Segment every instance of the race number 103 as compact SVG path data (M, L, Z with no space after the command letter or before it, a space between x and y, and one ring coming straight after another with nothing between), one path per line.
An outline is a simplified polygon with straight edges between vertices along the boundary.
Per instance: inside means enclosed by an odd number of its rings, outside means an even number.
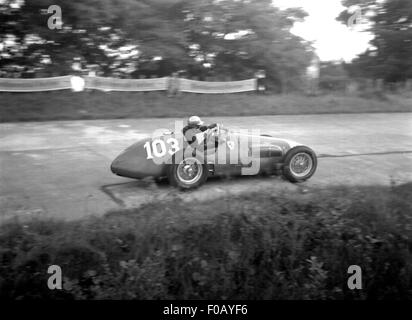
M169 138L166 142L160 139L155 139L152 141L147 141L144 145L147 155L147 159L160 158L164 156L168 153L172 155L179 151L180 150L178 140L174 138Z

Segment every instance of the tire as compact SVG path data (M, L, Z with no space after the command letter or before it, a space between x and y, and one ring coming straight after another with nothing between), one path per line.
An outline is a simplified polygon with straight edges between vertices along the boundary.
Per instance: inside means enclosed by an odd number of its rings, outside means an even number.
M189 157L184 159L183 159L177 164L172 164L167 167L167 177L169 181L172 186L177 187L181 189L193 189L198 187L203 184L207 180L208 174L208 167L204 164L202 160L196 157ZM194 169L194 165L195 165L197 169ZM190 168L186 167L189 164Z
M283 166L283 174L285 178L291 182L296 183L305 181L311 177L315 173L317 166L317 156L313 150L305 146L297 146L288 151L285 158ZM295 162L301 160L298 164ZM304 170L301 172L299 171Z

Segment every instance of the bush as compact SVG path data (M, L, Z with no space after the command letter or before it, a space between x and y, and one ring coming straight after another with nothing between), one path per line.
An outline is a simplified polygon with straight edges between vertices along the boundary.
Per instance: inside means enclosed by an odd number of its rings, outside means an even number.
M190 204L176 201L166 204L152 204L140 209L111 212L102 218L92 218L75 222L35 221L25 224L13 222L0 227L0 298L111 299L412 299L412 204L406 200L412 198L412 184L385 188L338 188L331 190L313 190L308 193L275 195L253 194L240 198L219 199L211 203ZM47 268L51 263L62 267L64 290L47 290ZM347 287L348 267L354 264L362 268L363 290L352 290Z

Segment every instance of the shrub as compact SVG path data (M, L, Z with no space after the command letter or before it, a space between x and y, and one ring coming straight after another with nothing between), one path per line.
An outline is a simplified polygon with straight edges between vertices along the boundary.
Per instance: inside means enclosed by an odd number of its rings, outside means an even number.
M101 218L90 218L77 222L35 221L24 225L16 222L3 225L0 229L0 298L109 299L410 299L412 295L412 213L411 208L412 184L388 187L338 188L331 190L312 190L304 194L253 194L240 198L219 199L211 203L199 203L195 205L177 201L165 204L151 204L139 209L111 212ZM65 290L47 290L47 267L51 264L61 265ZM348 267L354 264L362 268L363 290L349 290L347 286Z

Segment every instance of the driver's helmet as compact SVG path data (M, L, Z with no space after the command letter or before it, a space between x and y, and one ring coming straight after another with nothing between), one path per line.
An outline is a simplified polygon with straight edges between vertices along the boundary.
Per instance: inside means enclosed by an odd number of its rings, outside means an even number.
M195 116L191 116L188 120L188 125L193 126L199 126L204 124L204 122L199 118L201 117Z

